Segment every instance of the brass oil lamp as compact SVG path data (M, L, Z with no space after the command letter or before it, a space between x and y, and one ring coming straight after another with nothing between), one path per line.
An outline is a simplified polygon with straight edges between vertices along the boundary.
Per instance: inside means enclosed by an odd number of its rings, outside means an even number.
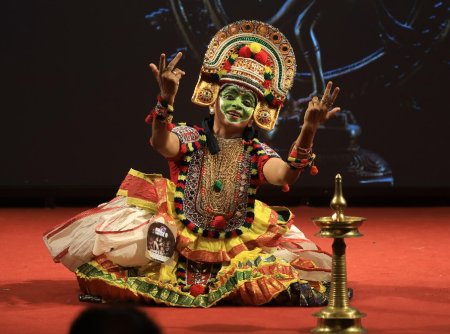
M321 229L315 236L330 238L334 238L332 246L332 274L331 289L329 297L329 304L320 311L312 315L318 318L316 327L310 332L315 333L337 333L341 334L360 333L368 333L361 325L361 319L365 314L350 306L349 301L347 285L346 260L345 254L346 246L344 239L358 237L362 236L358 229L366 219L361 217L344 216L344 211L347 206L342 190L342 178L338 173L335 178L335 191L330 206L334 213L331 217L326 216L311 219Z

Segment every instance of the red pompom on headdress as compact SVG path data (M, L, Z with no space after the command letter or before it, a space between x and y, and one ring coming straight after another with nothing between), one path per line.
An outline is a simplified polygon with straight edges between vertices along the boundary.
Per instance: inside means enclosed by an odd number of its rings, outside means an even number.
M267 65L268 59L268 54L264 51L262 50L255 54L254 59L260 63L264 65Z
M251 50L250 50L249 46L244 46L240 48L239 53L238 53L240 57L249 58L251 58L252 54Z

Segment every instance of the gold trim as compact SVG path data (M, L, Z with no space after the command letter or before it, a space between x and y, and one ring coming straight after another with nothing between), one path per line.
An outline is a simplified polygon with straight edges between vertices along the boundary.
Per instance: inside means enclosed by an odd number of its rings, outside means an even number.
M193 103L202 106L209 106L214 104L218 96L220 86L218 84L206 81L202 78L202 74L200 74L196 87L195 87L193 95L191 99Z

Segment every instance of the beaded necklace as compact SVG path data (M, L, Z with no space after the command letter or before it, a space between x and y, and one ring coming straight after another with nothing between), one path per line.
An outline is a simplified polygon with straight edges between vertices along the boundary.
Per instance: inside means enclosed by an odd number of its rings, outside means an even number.
M231 238L240 235L244 232L243 228L250 228L254 219L254 207L256 190L259 183L258 166L258 156L266 154L259 141L255 138L248 140L242 140L243 144L241 166L244 166L246 178L237 183L238 174L233 182L237 185L240 196L236 201L237 205L234 216L230 218L224 215L218 215L214 216L212 212L208 213L199 203L202 199L200 184L204 156L207 154L206 141L202 139L193 145L191 150L186 152L180 164L180 171L178 177L174 199L176 212L180 221L189 229L193 232L209 238ZM215 192L214 184L219 180L223 179L212 177L209 190ZM199 129L200 138L204 138L204 133ZM213 225L221 221L226 223L223 225ZM239 155L233 159L241 159Z

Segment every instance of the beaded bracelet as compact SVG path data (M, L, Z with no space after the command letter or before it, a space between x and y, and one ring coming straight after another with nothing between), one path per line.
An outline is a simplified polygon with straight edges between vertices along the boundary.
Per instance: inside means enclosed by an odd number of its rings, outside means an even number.
M153 120L155 119L161 122L161 123L168 124L172 122L174 109L172 105L169 105L166 101L162 100L160 96L158 94L158 101L156 105L150 113L150 114L146 116L145 121L146 123L151 124L152 124Z
M312 151L312 147L307 149L299 147L293 144L288 157L287 162L292 169L301 170L305 169L306 167L310 167L310 175L317 175L318 169L314 163L316 156Z
M168 102L162 99L160 95L157 96L157 100L158 104L156 105L160 104L162 107L163 108L167 109L171 112L175 111L174 110L173 106L169 104L168 103Z

